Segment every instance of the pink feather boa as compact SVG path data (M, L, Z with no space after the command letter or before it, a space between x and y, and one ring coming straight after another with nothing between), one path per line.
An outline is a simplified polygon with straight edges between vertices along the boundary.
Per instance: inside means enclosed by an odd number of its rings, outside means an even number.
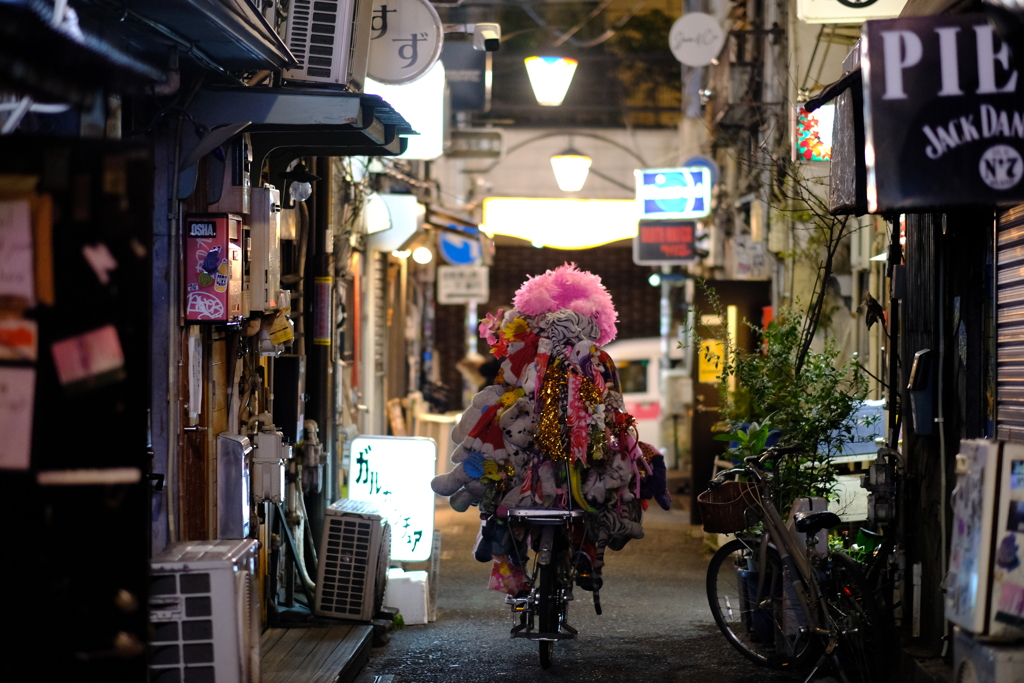
M514 298L515 308L530 317L562 309L568 309L593 319L597 324L601 333L597 343L602 346L613 340L617 333L616 322L618 318L610 295L602 284L600 277L589 272L579 270L574 263L567 263L562 266L530 278L517 291Z

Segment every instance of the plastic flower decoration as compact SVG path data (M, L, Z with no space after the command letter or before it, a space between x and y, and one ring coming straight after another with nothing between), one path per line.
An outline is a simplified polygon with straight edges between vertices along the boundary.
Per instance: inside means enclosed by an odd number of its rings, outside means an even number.
M490 346L494 346L498 340L497 334L501 327L503 322L504 309L499 309L496 315L488 313L485 318L481 320L478 329L478 333L481 338L485 339Z

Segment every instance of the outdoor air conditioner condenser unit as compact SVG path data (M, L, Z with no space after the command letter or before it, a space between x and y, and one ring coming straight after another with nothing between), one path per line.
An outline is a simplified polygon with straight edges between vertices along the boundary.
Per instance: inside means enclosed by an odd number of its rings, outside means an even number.
M341 85L355 92L361 92L365 81L371 28L372 0L292 0L286 27L285 42L299 63L298 67L284 71L283 78L289 81L304 81Z
M151 560L151 583L149 607L152 630L149 669L151 683L258 683L260 679L260 609L254 584L259 542L252 539L173 543Z
M320 546L314 609L316 615L370 622L381 609L387 584L387 574L390 562L391 530L387 518L371 503L342 499L327 508Z

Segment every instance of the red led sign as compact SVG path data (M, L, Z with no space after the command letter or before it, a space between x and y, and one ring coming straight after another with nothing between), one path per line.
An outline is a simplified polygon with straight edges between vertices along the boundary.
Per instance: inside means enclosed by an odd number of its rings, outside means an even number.
M690 220L668 220L664 221L640 221L637 236L634 240L634 262L641 265L656 264L687 263L697 260L698 256L695 250L695 239L698 222Z

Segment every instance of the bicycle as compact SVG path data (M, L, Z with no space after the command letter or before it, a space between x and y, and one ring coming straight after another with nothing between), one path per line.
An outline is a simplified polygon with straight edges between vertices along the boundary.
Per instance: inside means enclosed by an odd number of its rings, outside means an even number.
M865 579L861 564L842 552L817 548L819 532L836 526L842 521L832 511L796 512L792 530L786 525L772 502L771 476L764 464L775 465L780 457L803 449L799 446L769 448L762 455L746 457L743 465L720 472L699 499L706 531L738 535L717 550L709 565L706 588L714 621L734 648L756 664L777 668L797 668L819 656L805 683L810 681L823 666L830 665L844 683L868 683L885 680L888 632L884 601ZM749 480L724 482L725 477L741 475Z
M552 665L554 643L560 640L575 639L579 632L568 623L568 603L574 599L572 588L574 581L582 577L579 565L575 560L580 549L573 546L574 528L578 525L584 525L585 512L578 509L567 510L553 509L520 509L509 510L509 522L526 524L528 534L538 537L533 567L527 588L515 596L506 596L506 604L511 606L513 617L512 638L523 638L539 642L539 655L542 668L548 668ZM598 586L593 591L596 613L601 614ZM585 537L585 527L580 535Z

